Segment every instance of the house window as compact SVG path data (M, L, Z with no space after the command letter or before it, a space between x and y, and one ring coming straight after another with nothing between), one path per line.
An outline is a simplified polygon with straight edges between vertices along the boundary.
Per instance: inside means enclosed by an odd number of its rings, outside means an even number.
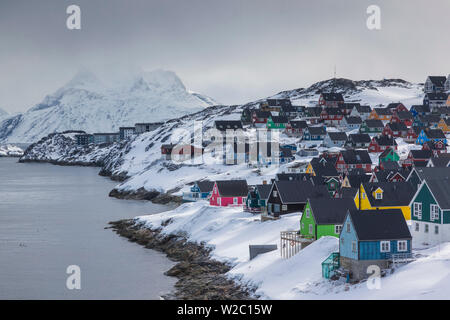
M309 224L309 234L312 234L313 232L313 225L311 224Z
M352 241L352 252L357 252L357 242L356 241Z
M342 230L342 225L335 225L335 234L340 234L341 230Z
M238 204L238 198L234 197L233 200L233 204L236 204L234 205Z
M425 231L424 229L425 233L427 233L429 232L429 225L427 224L425 224Z
M383 252L390 252L390 241L381 241L380 244L380 251Z
M304 222L302 222L301 227L301 229L304 229Z
M422 203L414 202L413 209L413 215L419 219L422 219Z
M277 195L277 191L273 191L273 197L275 197L276 199Z
M377 200L382 199L382 193L376 193L376 198Z
M435 234L439 234L439 227L437 224L435 227Z
M219 197L218 196L217 201L218 205L221 206L221 198Z
M287 211L287 205L282 205L282 211Z
M399 252L403 252L407 251L407 242L406 240L402 240L397 242L398 250Z
M415 223L415 231L418 232L420 231L420 227L419 223Z
M430 206L430 216L431 220L438 220L439 218L439 209L438 205L432 204Z
M347 223L346 228L347 233L350 233L350 223Z

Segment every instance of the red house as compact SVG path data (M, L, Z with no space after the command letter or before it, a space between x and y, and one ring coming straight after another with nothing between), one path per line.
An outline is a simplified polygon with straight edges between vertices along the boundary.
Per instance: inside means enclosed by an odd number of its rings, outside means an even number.
M223 180L221 181L216 181L213 187L210 199L210 205L215 206L220 206L224 207L229 206L243 206L247 198L248 192L248 186L246 180Z
M387 149L386 148L390 147L394 149L395 150L397 150L397 146L398 146L394 138L389 136L381 135L382 136L377 136L373 137L370 144L369 145L368 151L372 153L376 152L376 153L385 151Z
M405 142L410 143L415 143L420 133L424 128L425 127L417 126L413 126L408 129L405 139L404 137L404 140Z
M302 136L303 134L303 130L308 126L306 121L302 120L290 120L286 126L285 131L285 133L289 136Z
M425 167L432 156L432 151L430 150L410 150L410 151L406 159L403 161L402 166L405 167L410 167L414 165L414 166L419 167Z
M344 117L344 115L341 110L337 108L327 107L321 112L320 117L322 121L326 124L331 125L340 125Z
M371 173L371 168L372 162L370 156L366 150L358 150L348 149L340 152L336 162L336 170L340 173L346 173L353 169L363 169L367 173Z
M433 156L437 156L442 153L445 153L446 151L446 144L441 140L436 141L430 140L428 141L426 141L422 146L422 150L431 150L433 154Z
M394 113L391 119L391 122L395 122L400 123L400 122L404 123L407 127L410 127L413 123L413 116L411 112L407 111L397 111L399 112L394 112Z
M399 103L390 103L387 107L387 108L392 110L393 113L403 111L408 111L408 110L402 103L398 102Z
M382 135L396 137L402 137L402 138L406 137L408 130L407 126L402 122L394 122L390 123L387 123L384 128L382 132Z
M318 104L319 106L330 107L337 107L341 104L344 103L344 99L341 93L322 93L319 98Z
M255 124L266 124L268 119L272 115L270 111L253 110L252 115L252 123Z

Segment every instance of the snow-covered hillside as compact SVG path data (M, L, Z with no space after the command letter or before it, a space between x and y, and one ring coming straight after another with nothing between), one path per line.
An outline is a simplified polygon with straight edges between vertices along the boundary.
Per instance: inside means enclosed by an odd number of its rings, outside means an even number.
M34 142L51 133L69 130L83 130L87 132L116 132L120 126L131 126L138 122L153 122L162 121L181 116L201 110L216 103L212 98L188 91L182 82L174 72L161 70L150 72L141 72L116 79L107 78L107 80L101 79L91 72L85 71L80 72L70 81L54 93L45 97L43 101L22 114L18 114L0 119L0 142Z
M333 90L338 93L342 93L347 102L358 102L362 104L367 104L373 107L380 105L386 105L392 102L401 102L409 108L411 105L422 104L423 96L423 84L414 84L401 79L368 80L354 81L347 79L337 78L318 82L307 88L303 88L281 92L273 96L273 98L290 98L294 105L313 105L317 102L320 92L329 92Z
M338 239L333 237L324 237L313 243L289 259L281 259L279 250L260 255L250 261L248 245L275 244L280 248L280 231L298 230L301 216L297 213L289 214L278 220L262 222L250 213L242 212L241 208L210 207L205 201L195 203L187 203L171 211L149 216L136 217L136 221L152 229L161 228L163 234L185 234L191 242L204 243L213 249L211 253L212 258L234 265L227 275L239 282L258 287L256 294L267 299L447 299L450 282L450 243L414 252L416 260L409 264L397 267L393 273L381 278L379 289L369 289L365 282L355 285L349 285L342 281L330 281L322 278L321 263L333 252L338 251L339 246Z
M19 157L23 156L24 152L21 148L13 145L8 144L6 145L0 145L0 156L15 157Z

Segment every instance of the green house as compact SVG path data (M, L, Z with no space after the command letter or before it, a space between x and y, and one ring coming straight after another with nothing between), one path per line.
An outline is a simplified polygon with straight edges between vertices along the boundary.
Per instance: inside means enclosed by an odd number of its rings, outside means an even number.
M330 236L339 237L343 222L349 209L356 209L354 200L350 198L318 198L316 199L308 199L308 200L300 220L300 233L302 237L316 240L324 236Z
M399 161L400 157L396 151L393 148L389 147L388 147L380 154L379 159L379 164L381 164L383 162L391 161L395 162Z
M364 121L363 121L360 127L360 133L368 133L366 134L373 133L380 133L383 131L384 127L383 123L381 120L375 119L368 119Z
M410 203L412 225L411 229L411 233L413 237L413 245L417 247L421 247L425 245L437 245L437 244L450 241L450 186L449 179L445 177L430 179L425 178L412 199Z
M275 130L279 129L280 130L284 130L289 121L287 117L281 116L272 116L268 118L267 123L267 128L271 130Z
M244 205L244 211L255 213L260 213L266 209L267 203L267 199L270 193L271 185L269 184L260 184L262 185L257 185L252 189L248 193L246 201Z

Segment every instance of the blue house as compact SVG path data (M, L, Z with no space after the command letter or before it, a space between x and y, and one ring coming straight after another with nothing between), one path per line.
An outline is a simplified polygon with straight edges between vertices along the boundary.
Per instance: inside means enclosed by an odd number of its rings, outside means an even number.
M326 135L326 129L323 125L319 127L308 127L304 129L302 140L307 141L323 141Z
M205 180L203 181L196 181L192 187L191 187L189 192L184 192L183 195L183 201L188 202L192 202L200 200L207 200L212 190L214 185L214 181Z
M426 128L421 131L416 140L416 144L423 145L425 142L430 141L438 142L440 141L444 143L445 145L447 142L446 137L442 130L440 129L432 129Z
M431 112L428 106L424 105L413 105L410 109L410 111L415 119L418 116L422 116L430 114Z
M373 271L368 272L368 267L375 265L382 269L390 268L392 264L399 260L411 259L411 243L412 237L401 210L399 209L387 209L383 210L368 210L364 211L354 210L349 210L343 224L339 240L339 246L340 266L348 275L349 281L358 281L367 278Z

